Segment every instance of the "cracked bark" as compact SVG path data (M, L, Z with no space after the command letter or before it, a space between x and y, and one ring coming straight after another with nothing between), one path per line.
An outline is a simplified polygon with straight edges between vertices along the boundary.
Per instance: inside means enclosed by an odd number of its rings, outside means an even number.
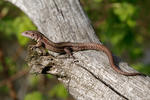
M126 100L146 100L150 99L150 77L144 77L138 76L130 77L124 76L117 73L111 68L107 56L103 52L99 52L92 50L87 50L89 51L75 52L74 55L76 59L67 58L63 59L49 55L49 56L32 56L30 59L29 65L32 67L31 72L42 73L52 74L58 76L58 78L66 87L71 95L77 100L119 100L117 99ZM44 35L50 39L55 42L62 42L66 41L77 42L95 42L100 43L94 32L94 31L87 17L83 11L80 4L78 0L21 0L7 0L9 1L24 11L30 18ZM115 57L115 63L121 68L126 71L134 72L136 71L128 66L128 64L122 61Z

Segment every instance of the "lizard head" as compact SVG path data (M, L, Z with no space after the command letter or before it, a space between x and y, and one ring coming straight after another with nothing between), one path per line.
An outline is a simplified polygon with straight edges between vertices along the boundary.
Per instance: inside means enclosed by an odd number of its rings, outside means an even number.
M24 31L26 32L22 32L22 35L26 37L30 38L36 41L40 38L41 38L41 35L39 31Z

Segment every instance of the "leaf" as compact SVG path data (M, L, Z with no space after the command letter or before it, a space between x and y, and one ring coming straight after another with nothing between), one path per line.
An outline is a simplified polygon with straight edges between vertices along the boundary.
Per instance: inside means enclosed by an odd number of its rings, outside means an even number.
M30 93L26 95L24 100L43 100L43 97L41 93L37 91Z
M68 95L67 91L62 84L59 84L57 85L50 90L49 93L50 97L54 97L54 96L65 99L69 96Z
M134 20L128 19L127 22L128 26L131 27L131 28L136 26L136 21Z
M114 14L116 14L118 16L121 21L127 21L127 19L130 19L134 14L136 10L136 9L133 5L129 3L124 2L122 3L114 3L113 6L114 10L113 8Z

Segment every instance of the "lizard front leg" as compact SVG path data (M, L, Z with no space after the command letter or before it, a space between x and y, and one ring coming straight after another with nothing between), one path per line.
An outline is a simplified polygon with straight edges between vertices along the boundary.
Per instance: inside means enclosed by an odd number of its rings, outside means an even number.
M42 42L40 41L39 40L35 46L36 48L37 46L37 48L42 46Z
M36 45L31 45L31 50L35 49L42 46L42 42L38 41Z
M30 48L31 50L35 50L38 54L39 55L46 55L47 53L45 49L46 48L40 48L38 47L42 47L43 43L39 41L40 42L36 42L38 43L34 45L30 45L31 47Z

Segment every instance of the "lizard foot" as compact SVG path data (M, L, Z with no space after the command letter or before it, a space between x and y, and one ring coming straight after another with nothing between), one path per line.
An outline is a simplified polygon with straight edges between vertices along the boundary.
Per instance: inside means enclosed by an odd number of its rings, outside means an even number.
M70 48L66 47L65 49L64 47L64 50L66 53L68 57L68 58L72 58L75 59L75 58L72 53Z
M40 47L42 48L39 48L35 45L29 45L29 49L32 51L38 52L36 53L39 55L47 55L47 53L44 48Z

